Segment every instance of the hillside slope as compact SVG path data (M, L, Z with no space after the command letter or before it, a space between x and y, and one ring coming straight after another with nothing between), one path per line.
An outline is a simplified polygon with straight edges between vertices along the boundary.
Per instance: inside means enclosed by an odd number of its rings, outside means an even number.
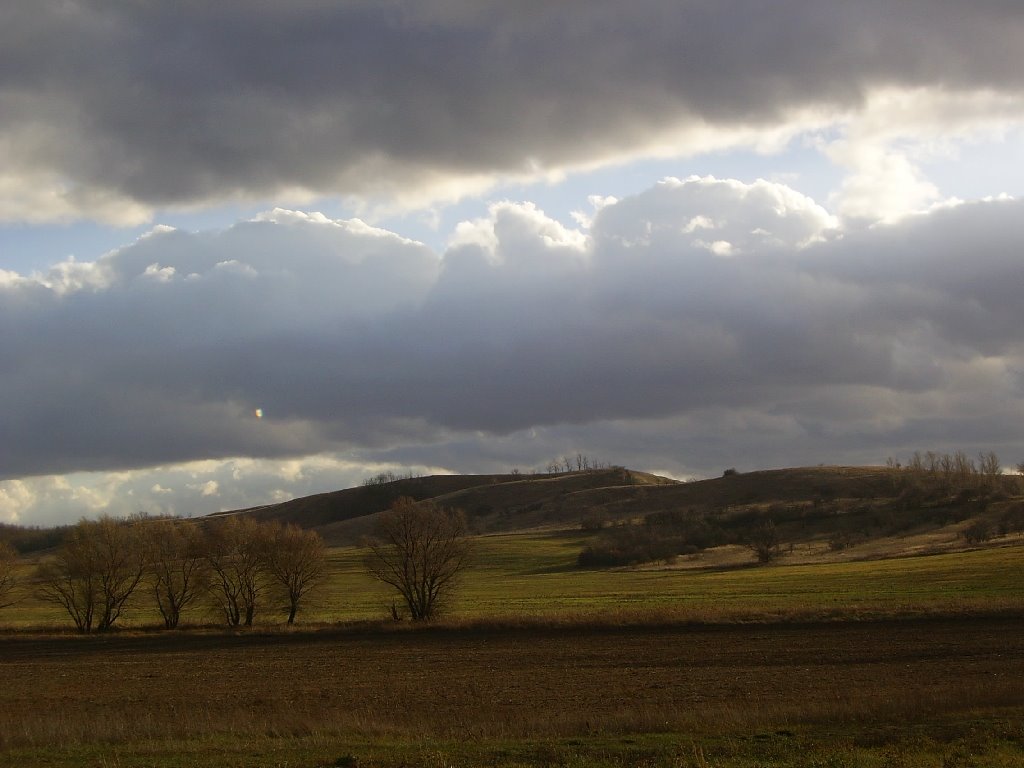
M944 541L959 537L980 542L999 534L1024 529L1024 505L1019 478L1007 476L959 478L880 467L842 467L837 466L765 470L685 483L622 468L539 475L442 475L401 479L332 492L236 512L267 520L278 520L316 529L333 545L353 544L371 531L377 515L402 495L464 510L474 534L542 528L554 530L588 530L601 537L673 538L687 551L697 526L705 536L714 527L718 540L741 544L751 531L771 520L787 544L816 542L837 551L863 542L946 530Z
M434 475L421 477L399 479L385 483L376 483L299 498L279 503L217 514L246 514L261 520L275 520L294 523L306 528L319 528L335 523L371 515L386 508L397 498L406 496L419 500L429 499L479 485L488 486L516 480L515 475Z
M645 473L615 468L543 475L437 475L400 479L315 495L270 505L218 514L246 514L261 520L276 520L318 530L331 544L353 543L370 530L375 514L387 509L395 499L405 496L419 500L433 500L441 505L461 509L466 513L475 532L521 529L541 525L579 525L578 513L587 505L570 499L581 493L602 492L606 498L619 498L630 489L663 485L678 485L676 481Z

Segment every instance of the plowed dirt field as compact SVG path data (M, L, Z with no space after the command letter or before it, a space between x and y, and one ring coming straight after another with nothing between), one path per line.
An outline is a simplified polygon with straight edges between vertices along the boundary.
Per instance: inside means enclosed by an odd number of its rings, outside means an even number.
M1024 619L1007 617L816 624L685 627L526 629L449 629L218 634L183 633L86 636L0 636L0 724L7 746L36 742L48 729L56 737L130 739L250 731L265 734L354 729L364 733L517 735L586 733L599 729L638 730L923 717L980 707L1024 704Z

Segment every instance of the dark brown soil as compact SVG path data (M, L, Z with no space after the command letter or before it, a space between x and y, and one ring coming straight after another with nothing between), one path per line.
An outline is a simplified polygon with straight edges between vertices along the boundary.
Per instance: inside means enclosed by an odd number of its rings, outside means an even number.
M510 735L699 727L710 728L786 722L909 719L969 709L1024 705L1024 621L1010 617L797 625L606 629L441 630L364 632L332 631L286 634L221 634L177 633L145 635L0 637L0 724L8 734L35 720L57 719L69 731L104 732L126 717L134 724L133 736L227 731L344 728L373 732Z

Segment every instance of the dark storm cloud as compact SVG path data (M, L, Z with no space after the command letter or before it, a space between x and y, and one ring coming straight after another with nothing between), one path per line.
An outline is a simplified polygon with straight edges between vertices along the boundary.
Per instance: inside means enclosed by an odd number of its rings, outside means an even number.
M771 125L796 107L857 105L871 86L893 85L1019 91L1024 81L1024 13L1018 3L932 1L884 2L715 0L708 2L582 0L556 3L426 2L279 3L233 0L214 3L87 2L83 0L13 0L0 8L0 137L8 146L8 174L44 173L61 180L61 196L84 206L99 195L157 204L271 194L293 187L320 193L396 192L449 175L526 171L565 166L637 150L683 125Z
M464 226L443 259L421 245L360 224L283 212L214 233L157 232L92 264L65 265L40 282L0 274L0 388L5 476L138 466L223 456L291 456L355 448L387 459L397 446L475 447L462 466L480 466L480 444L499 436L494 461L526 449L557 454L567 425L611 459L611 439L635 428L646 446L649 467L667 458L653 447L670 444L685 452L768 450L773 441L821 449L886 452L885 446L991 437L1005 444L1021 431L1024 400L1024 306L1018 299L1024 202L973 203L862 231L839 233L825 210L780 184L674 179L598 211L587 234L566 229L527 204L496 204L487 219ZM548 444L531 443L530 429L547 430Z
M281 400L285 391L301 398L311 378L322 388L334 362L322 339L336 333L353 333L367 320L419 303L437 275L438 258L425 247L359 224L340 225L279 211L273 220L245 222L221 233L156 232L92 265L79 265L69 289L59 269L47 278L64 293L21 279L0 288L0 323L5 331L0 350L3 381L4 472L11 474L134 466L215 455L232 455L248 444L260 454L301 453L325 444L318 431L296 419L286 423L255 420L253 410L270 405L252 399L257 393Z

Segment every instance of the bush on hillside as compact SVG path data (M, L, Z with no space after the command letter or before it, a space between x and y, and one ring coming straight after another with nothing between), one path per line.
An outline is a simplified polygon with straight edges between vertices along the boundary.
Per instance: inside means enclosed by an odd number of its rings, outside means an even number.
M671 540L675 539L700 550L722 545L730 542L731 538L725 529L698 512L693 510L672 510L647 514L643 522L650 536Z
M1007 507L1000 519L998 525L998 529L1001 535L1006 535L1011 533L1024 532L1024 503L1018 502Z
M760 563L769 563L775 560L781 552L781 541L777 530L772 520L767 519L750 531L746 540L746 544L754 553Z
M6 542L22 555L54 548L62 542L72 527L68 525L51 528L29 527L20 526L7 523L0 523L0 541Z
M670 561L678 556L697 552L699 548L677 536L663 536L657 531L638 525L622 525L608 528L597 541L581 551L577 559L577 564L582 567L611 567L632 565L660 561Z
M971 524L961 531L961 535L967 543L972 544L982 543L989 540L993 537L993 529L987 521L979 520Z

